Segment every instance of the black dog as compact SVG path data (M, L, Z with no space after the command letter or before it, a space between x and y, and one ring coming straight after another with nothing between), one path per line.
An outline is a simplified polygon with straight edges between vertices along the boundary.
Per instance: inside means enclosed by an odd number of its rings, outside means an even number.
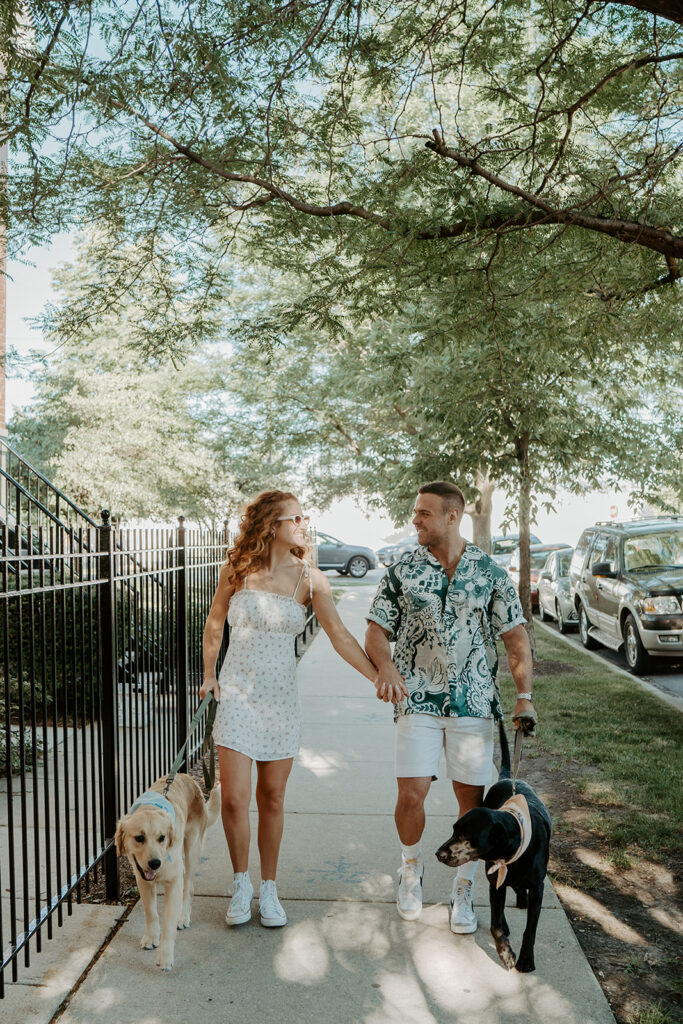
M521 781L516 782L516 793L525 799L529 813L523 828L518 811L519 800L505 810L500 809L513 795L510 764L510 754L504 726L500 723L500 741L502 758L499 779L486 795L483 806L469 811L455 823L452 837L437 850L436 856L444 864L455 867L477 858L485 860L490 883L491 931L498 954L505 967L526 973L535 970L534 943L542 903L544 879L546 874L552 825L548 810L529 785ZM508 885L516 892L518 907L527 908L527 920L519 955L516 959L509 942L509 930L505 916L505 898Z

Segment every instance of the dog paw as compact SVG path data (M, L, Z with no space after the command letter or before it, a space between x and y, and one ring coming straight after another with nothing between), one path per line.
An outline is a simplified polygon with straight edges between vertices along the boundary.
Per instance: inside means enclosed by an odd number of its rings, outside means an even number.
M529 973L535 971L535 963L533 955L527 955L521 952L516 964L516 968L519 973Z
M511 970L515 968L516 964L516 958L512 949L508 943L502 943L496 947L500 959L506 969Z
M157 948L159 944L159 936L152 936L145 934L140 942L140 948L147 950Z
M177 926L177 930L183 930L190 927L190 916L188 915L180 919Z
M174 962L173 955L168 953L160 954L157 956L156 965L162 970L169 971L173 968Z

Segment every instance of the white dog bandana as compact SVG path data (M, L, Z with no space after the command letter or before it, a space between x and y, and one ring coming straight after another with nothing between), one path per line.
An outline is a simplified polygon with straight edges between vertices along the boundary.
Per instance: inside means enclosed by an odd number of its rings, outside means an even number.
M176 820L175 810L169 800L164 796L156 791L150 790L142 794L131 807L131 815L139 806L152 806L165 812L171 817L174 827Z
M521 835L519 847L514 855L507 860L499 859L492 864L486 873L491 874L497 871L498 875L495 888L500 888L504 881L507 874L507 866L522 856L529 844L532 833L532 827L529 810L526 798L521 794L516 794L499 807L498 810L511 814L519 826Z

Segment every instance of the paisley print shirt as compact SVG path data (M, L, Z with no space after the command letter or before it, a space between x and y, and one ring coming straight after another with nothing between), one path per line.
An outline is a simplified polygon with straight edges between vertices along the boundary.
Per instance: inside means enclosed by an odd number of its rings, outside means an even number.
M495 641L503 633L526 621L517 593L507 572L480 548L468 543L451 581L437 559L423 546L405 555L387 571L380 584L367 617L385 629L395 643L393 661L404 678L410 695L395 706L395 718L403 714L424 713L447 717L503 718L497 679L498 660Z

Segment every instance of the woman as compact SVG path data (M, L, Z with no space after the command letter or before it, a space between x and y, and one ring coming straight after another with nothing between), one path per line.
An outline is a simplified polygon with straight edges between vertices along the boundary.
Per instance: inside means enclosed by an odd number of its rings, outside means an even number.
M302 631L309 602L338 654L374 683L378 673L338 616L327 578L304 560L308 520L294 495L276 490L265 492L247 506L237 538L220 573L218 585L204 631L204 683L200 691L201 698L211 691L218 702L213 737L218 748L222 801L222 818L234 874L233 894L225 919L230 926L250 921L253 889L248 873L250 833L249 813L252 760L257 762L258 842L261 868L260 921L266 927L281 927L288 921L277 896L275 877L284 821L284 792L300 740L300 712L295 677L295 637ZM231 629L229 646L218 681L214 671L227 615Z

